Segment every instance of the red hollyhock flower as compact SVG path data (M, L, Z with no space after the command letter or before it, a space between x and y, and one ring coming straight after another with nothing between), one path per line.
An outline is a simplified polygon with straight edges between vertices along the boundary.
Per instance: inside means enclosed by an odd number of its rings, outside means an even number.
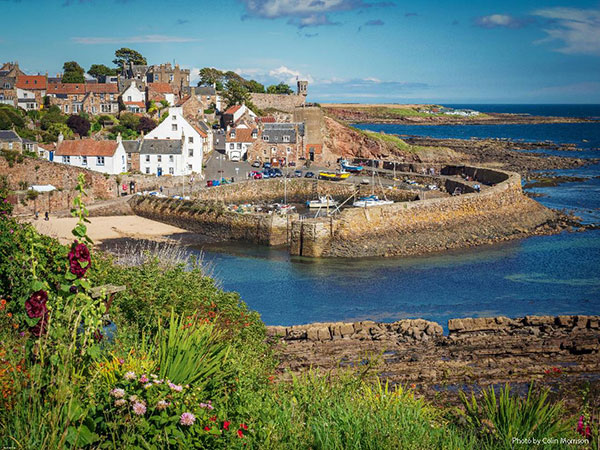
M40 290L31 295L31 296L25 303L25 307L27 314L30 318L36 318L43 317L47 310L46 303L48 299L48 295L46 291Z
M223 425L223 429L226 430L228 430L231 423L230 421L224 421Z
M38 322L35 326L31 327L30 330L33 335L37 337L39 337L47 332L48 314L47 310L44 315Z
M204 429L206 431L210 431L210 427L209 426L205 426Z
M240 428L238 431L237 429L237 434L239 438L243 438L244 436L244 434L242 430Z
M75 274L79 278L83 277L89 268L91 263L91 258L89 250L85 244L75 241L71 248L71 250L68 255L71 273ZM87 263L84 268L80 263Z

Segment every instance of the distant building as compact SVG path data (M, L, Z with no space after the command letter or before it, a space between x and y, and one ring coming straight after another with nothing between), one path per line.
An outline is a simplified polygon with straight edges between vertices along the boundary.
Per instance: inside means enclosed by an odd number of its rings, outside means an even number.
M127 171L131 171L140 172L140 152L142 140L140 139L138 140L123 140L123 144L126 154L127 167Z
M246 160L248 150L258 138L258 129L240 128L241 129L232 128L227 131L225 139L225 153L228 159L232 161L239 161Z
M43 103L43 98L46 94L47 88L47 76L39 75L18 75L16 81L17 94L18 102L18 106L26 110L35 110L40 109L40 107Z
M202 174L203 151L208 142L208 136L200 127L189 122L183 117L183 111L181 107L171 107L167 118L154 129L144 137L140 151L140 170L145 174L166 175L184 175L194 173Z
M249 159L286 165L292 162L297 163L298 159L302 156L303 142L305 131L305 127L304 123L265 123L260 135L260 137L252 148L248 157Z
M256 120L257 116L248 108L244 105L233 105L224 112L221 117L221 124L222 128L233 127L237 127L242 119L246 117L252 121Z
M23 141L21 137L13 130L0 130L0 149L5 150L12 150L21 152L23 149Z
M120 134L116 141L107 140L101 141L90 139L68 140L63 140L62 135L59 135L59 140L54 155L54 161L57 162L109 174L117 174L127 172L126 154Z
M146 110L146 95L145 90L140 90L135 80L132 80L129 86L121 95L122 100L128 112L137 113L144 113Z
M175 106L177 96L176 95L171 85L167 83L157 82L155 83L149 83L147 87L146 94L147 101L152 101L159 102L164 100L168 102L169 106Z

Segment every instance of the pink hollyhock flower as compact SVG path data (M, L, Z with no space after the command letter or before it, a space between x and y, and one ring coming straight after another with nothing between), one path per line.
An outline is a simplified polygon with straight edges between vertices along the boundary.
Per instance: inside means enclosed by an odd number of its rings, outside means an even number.
M192 413L186 412L181 415L180 420L180 424L182 425L189 426L193 425L196 419L196 418Z

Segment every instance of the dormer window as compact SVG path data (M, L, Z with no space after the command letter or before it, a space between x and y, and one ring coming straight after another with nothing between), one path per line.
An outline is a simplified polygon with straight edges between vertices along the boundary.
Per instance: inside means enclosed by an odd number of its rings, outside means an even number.
M255 139L257 138L257 132L255 129L252 133L252 138Z
M288 135L284 135L283 138L283 142L290 142L290 136Z
M232 130L230 134L230 135L231 138L235 138L236 137L236 133L235 130Z
M269 140L269 136L267 135L263 135L263 141L268 142Z

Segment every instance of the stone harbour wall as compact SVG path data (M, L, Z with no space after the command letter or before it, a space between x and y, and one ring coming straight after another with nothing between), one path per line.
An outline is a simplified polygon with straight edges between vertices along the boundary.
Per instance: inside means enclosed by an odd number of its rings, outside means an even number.
M243 214L226 211L220 204L201 204L190 201L186 201L164 198L133 196L129 202L129 204L136 215L168 224L221 241L228 240L242 240L246 242L275 246L283 245L287 243L289 229L292 221L298 218L298 214L290 214L286 216L263 214Z
M481 176L477 180L485 183L493 174L492 186L487 186L479 193L473 193L471 187L458 181L447 181L446 189L461 186L469 193L457 196L429 199L368 208L351 208L343 210L336 218L315 218L292 224L291 245L291 254L314 257L353 257L411 255L475 245L523 236L556 219L557 214L525 196L522 192L519 174L485 169L479 172ZM444 170L452 170L450 165Z
M304 105L306 98L304 95L300 95L292 94L288 95L282 94L270 94L252 93L251 96L252 103L261 110L273 109L289 113L293 113L296 107Z

